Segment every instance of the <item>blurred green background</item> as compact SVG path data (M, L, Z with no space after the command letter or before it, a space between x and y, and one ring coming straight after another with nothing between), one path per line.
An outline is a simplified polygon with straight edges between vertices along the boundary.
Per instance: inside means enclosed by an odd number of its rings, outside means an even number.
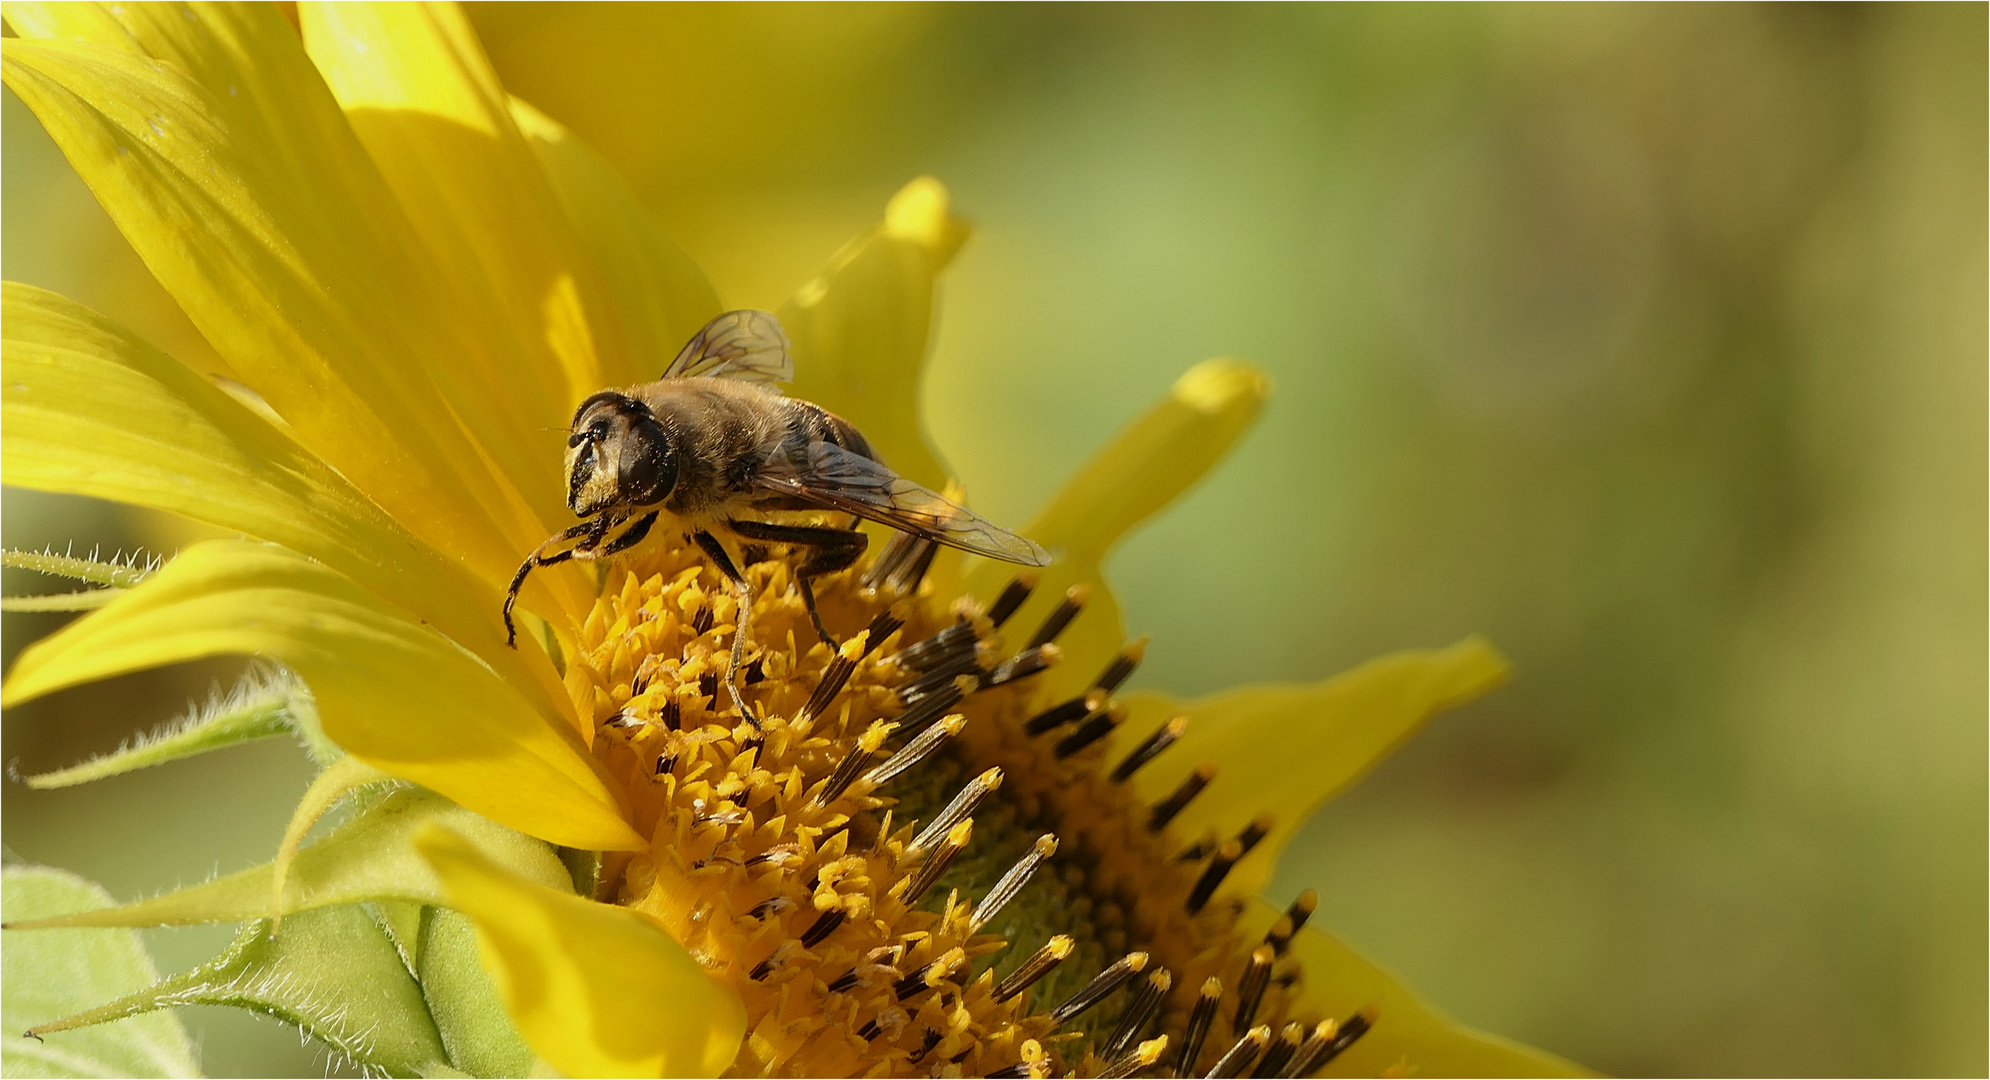
M1279 869L1272 898L1319 887L1323 922L1460 1018L1620 1074L1983 1074L1986 1070L1986 27L1985 6L515 6L472 11L506 84L604 151L736 305L775 306L918 173L939 175L979 230L949 275L926 395L932 436L991 518L1024 520L1064 474L1200 358L1231 354L1268 368L1276 394L1257 433L1207 483L1125 545L1110 567L1133 631L1154 635L1143 683L1191 695L1253 680L1316 679L1378 653L1485 631L1516 661L1513 685L1442 722L1313 821ZM71 867L127 897L267 858L308 772L295 750L271 744L63 793L4 788L5 842L14 855ZM4 114L4 272L95 305L188 359L204 348L11 95ZM228 667L136 676L8 713L4 756L30 772L66 763L169 716ZM5 542L169 546L186 535L100 506L7 490ZM325 1060L270 1023L191 1010L216 1074L320 1073ZM185 930L154 936L165 965L193 964L221 935ZM6 616L7 657L60 618Z

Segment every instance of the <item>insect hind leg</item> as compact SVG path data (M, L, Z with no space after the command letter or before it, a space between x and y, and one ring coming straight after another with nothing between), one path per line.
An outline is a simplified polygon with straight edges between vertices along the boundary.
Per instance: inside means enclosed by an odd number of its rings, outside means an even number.
M821 640L833 649L841 644L826 628L820 616L812 585L812 578L846 569L854 564L868 548L868 536L854 529L788 525L748 520L733 520L728 523L729 528L745 538L812 549L809 557L794 573L806 609Z

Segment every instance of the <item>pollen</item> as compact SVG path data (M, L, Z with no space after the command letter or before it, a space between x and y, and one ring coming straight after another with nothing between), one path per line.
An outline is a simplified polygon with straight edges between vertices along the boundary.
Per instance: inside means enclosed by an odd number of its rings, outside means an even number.
M1085 590L1073 588L1039 627L1006 626L1036 583L1021 576L985 609L968 599L940 596L924 578L935 553L925 541L895 536L870 562L814 581L820 610L838 645L821 641L780 550L750 552L745 655L738 673L728 670L742 605L695 548L663 544L615 563L567 661L566 686L592 724L594 754L618 784L649 851L604 858L595 897L648 913L743 999L749 1021L733 1074L805 1076L1310 1076L1357 1039L1373 1018L1304 1016L1293 991L1304 974L1286 948L1314 907L1310 891L1260 939L1238 930L1241 903L1222 896L1223 879L1271 830L1269 819L1240 822L1231 836L1181 837L1172 820L1216 777L1204 767L1159 804L1141 804L1126 781L1180 738L1187 720L1175 719L1138 744L1123 744L1115 692L1143 658L1144 642L1130 643L1080 696L1046 701L1035 676L1062 659L1055 639L1085 611ZM733 677L752 716L742 714L722 684Z

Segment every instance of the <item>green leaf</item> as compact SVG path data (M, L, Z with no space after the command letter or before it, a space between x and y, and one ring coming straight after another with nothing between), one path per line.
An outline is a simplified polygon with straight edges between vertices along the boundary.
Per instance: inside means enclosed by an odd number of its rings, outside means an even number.
M424 907L419 903L401 900L378 900L362 902L362 907L393 943L404 965L411 975L420 976L418 967Z
M483 965L473 923L460 912L431 906L422 910L418 974L432 1018L454 1065L476 1076L524 1076L530 1068L534 1057L516 1030L498 994L494 981Z
M411 838L429 823L442 824L462 836L486 856L530 881L571 893L571 877L550 846L463 809L434 793L412 789L394 792L358 814L318 842L299 850L284 881L282 910L285 915L326 906L382 899L443 903L444 891L427 861L413 849ZM113 926L136 927L242 921L271 915L273 862L158 897L115 908L8 925L16 930L72 926Z
M135 1016L171 1006L198 1004L243 1008L292 1024L370 1071L403 1076L428 1075L449 1068L445 1051L418 986L402 964L392 942L357 904L315 909L289 918L275 934L268 919L247 925L224 954L194 970L162 980L151 987L41 1028L47 1033Z
M136 931L65 930L0 935L0 960L5 976L0 992L0 1074L10 1077L200 1076L190 1040L175 1014L165 1013L126 1020L104 1028L45 1036L40 1040L24 1038L20 1032L105 1000L138 990L158 978L152 961ZM78 876L53 868L9 865L0 871L0 907L6 919L30 918L108 906L113 900L102 888Z
M215 698L186 717L149 734L139 736L118 751L63 769L24 778L29 787L40 789L65 787L114 776L250 741L286 734L297 734L321 763L340 752L322 737L309 691L288 670L259 666L248 673L227 696Z

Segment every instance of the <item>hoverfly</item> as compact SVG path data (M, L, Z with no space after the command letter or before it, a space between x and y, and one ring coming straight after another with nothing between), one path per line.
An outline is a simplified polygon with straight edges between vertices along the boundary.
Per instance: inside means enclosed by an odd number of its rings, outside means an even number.
M718 535L809 550L794 577L820 639L836 647L818 612L811 579L853 566L869 543L853 519L844 527L764 521L770 511L828 511L873 521L927 540L1002 561L1031 566L1048 565L1051 556L1035 542L1009 532L886 467L852 424L811 402L783 395L775 386L794 378L787 338L773 314L742 309L715 317L690 340L656 382L593 394L580 404L573 417L565 462L569 508L584 520L546 540L525 559L511 583L503 608L508 643L516 644L512 610L530 570L574 559L600 560L643 541L662 514L679 522L739 597L741 614L726 685L741 713L751 718L733 683L743 652L750 586Z

